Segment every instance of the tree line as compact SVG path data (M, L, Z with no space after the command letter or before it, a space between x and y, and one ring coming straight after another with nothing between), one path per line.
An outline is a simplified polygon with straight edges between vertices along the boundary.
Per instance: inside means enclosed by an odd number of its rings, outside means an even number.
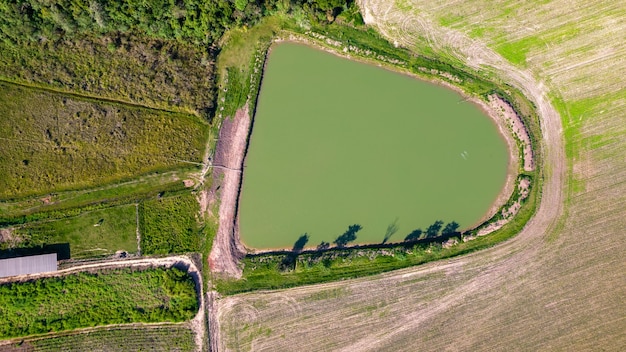
M236 26L251 25L265 16L277 13L303 12L313 22L331 22L343 11L354 6L353 0L189 0L55 0L1 0L0 5L0 39L14 42L55 40L78 34L91 34L102 35L113 32L144 34L156 38L185 40L200 44L214 43L226 29Z

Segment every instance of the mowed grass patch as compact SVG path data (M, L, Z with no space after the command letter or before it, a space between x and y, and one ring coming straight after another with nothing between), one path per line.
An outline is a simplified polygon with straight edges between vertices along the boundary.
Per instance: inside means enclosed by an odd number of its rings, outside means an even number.
M171 351L174 347L178 352L195 351L196 347L192 330L185 326L169 324L154 326L139 326L107 328L98 329L94 331L62 333L43 338L26 339L19 343L12 345L13 351L57 351L61 350L80 351L143 351L149 346L150 351Z
M19 248L61 243L69 243L71 256L73 258L93 257L113 254L117 251L125 251L131 253L137 252L136 223L136 208L134 204L103 209L85 213L78 216L58 220L34 222L14 229L13 237L17 239Z
M158 268L139 271L125 268L94 273L81 273L55 278L48 278L25 282L0 285L0 338L23 336L109 324L118 324L138 322L184 321L192 318L198 309L194 282L188 274L175 268L170 269Z
M180 160L200 162L202 156L205 135L209 127L199 117L79 99L8 84L0 84L0 141L0 198L14 198L60 190L81 188L120 180L159 170L167 170L186 165Z
M198 202L190 192L176 196L150 200L141 203L139 208L140 220L141 244L142 253L149 254L162 254L192 252L200 251L202 237L198 217L200 210Z

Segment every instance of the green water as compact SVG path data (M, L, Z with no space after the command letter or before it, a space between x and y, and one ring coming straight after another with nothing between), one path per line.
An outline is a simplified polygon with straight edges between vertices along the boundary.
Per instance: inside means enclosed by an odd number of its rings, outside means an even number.
M508 160L507 147L493 122L476 107L451 90L373 66L347 60L309 47L285 42L274 47L270 55L263 80L248 154L245 165L240 207L240 234L246 246L256 248L291 248L302 234L309 234L308 247L315 247L322 241L332 242L354 224L362 226L354 243L380 243L388 232L394 232L388 242L400 241L417 228L424 230L437 220L458 222L461 229L475 224L489 209L504 185Z

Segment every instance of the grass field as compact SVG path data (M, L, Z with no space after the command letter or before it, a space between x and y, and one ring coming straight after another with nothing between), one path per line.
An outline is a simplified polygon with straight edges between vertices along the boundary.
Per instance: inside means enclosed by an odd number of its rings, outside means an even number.
M200 210L198 202L192 194L188 193L177 196L143 201L139 209L139 217L141 237L141 248L143 254L165 254L191 252L199 252L204 239L200 230L199 217Z
M211 78L213 74L213 59L203 46L166 39L156 39L117 33L97 38L88 35L71 38L45 41L25 41L17 44L7 40L0 41L0 78L7 80L60 90L66 92L77 93L133 103L151 107L194 113L208 118L208 112L213 108L215 89Z
M0 139L5 147L0 148L0 198L13 198L73 188L80 188L118 181L150 172L175 168L185 165L180 160L201 161L208 126L198 117L80 99L8 84L0 84L0 114L4 117L0 122Z
M190 319L195 315L198 306L194 282L188 274L177 269L168 269L157 268L140 271L129 269L119 269L90 273L84 272L56 278L45 278L28 282L0 284L0 319L3 323L0 327L0 337L4 338L53 332L100 325L140 322L183 321Z
M189 328L183 325L167 324L149 326L123 326L111 328L109 327L99 328L85 332L76 332L55 334L50 337L25 339L21 342L6 346L0 345L0 349L5 349L13 352L66 351L109 351L113 352L134 351L171 351L190 352L196 350L193 333Z
M236 28L227 32L220 41L221 51L217 60L218 86L219 90L218 94L219 106L218 117L233 117L237 109L244 106L249 99L251 106L255 106L256 99L260 77L259 71L263 62L261 53L269 44L272 38L282 25L282 21L276 17L267 17L259 24L249 29Z
M542 202L563 210L556 212L541 206L538 214L518 236L496 247L464 256L372 277L267 293L244 294L220 301L221 347L226 350L288 350L307 349L314 340L319 350L504 350L513 346L520 350L595 350L618 351L626 344L626 306L622 303L626 293L624 270L623 211L626 206L626 165L624 161L626 114L623 78L626 71L622 58L626 52L625 27L626 8L622 3L601 1L497 2L479 1L364 1L359 2L363 7L365 21L374 25L393 41L419 52L446 57L519 86L535 100L543 119L543 127L551 132L545 136L547 165ZM557 157L567 157L565 178L560 182ZM544 103L551 100L563 118L553 115ZM551 127L562 124L565 147L560 142L559 128Z
M92 188L51 193L42 198L36 196L23 198L16 200L0 201L0 216L7 224L24 222L44 218L54 218L63 217L79 209L117 204L136 202L146 198L155 197L162 192L177 192L186 188L182 180L193 179L197 173L197 169L194 165L193 168L153 173L141 176L128 181L104 185Z
M13 229L13 237L18 241L17 246L22 247L40 246L46 244L69 243L71 258L95 257L115 254L116 251L125 251L132 254L137 252L137 240L136 235L137 223L136 208L134 204L120 206L92 211L73 217L58 220L34 222Z

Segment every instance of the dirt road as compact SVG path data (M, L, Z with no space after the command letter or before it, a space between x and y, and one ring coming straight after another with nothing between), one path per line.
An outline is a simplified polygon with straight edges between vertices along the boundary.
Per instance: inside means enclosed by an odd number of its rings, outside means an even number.
M251 122L247 103L243 108L238 110L233 118L225 118L221 128L214 159L213 186L209 193L214 198L219 197L219 221L218 228L209 259L209 265L212 271L234 277L241 278L242 270L238 263L246 252L239 240L237 221L237 206L242 175L243 164Z

